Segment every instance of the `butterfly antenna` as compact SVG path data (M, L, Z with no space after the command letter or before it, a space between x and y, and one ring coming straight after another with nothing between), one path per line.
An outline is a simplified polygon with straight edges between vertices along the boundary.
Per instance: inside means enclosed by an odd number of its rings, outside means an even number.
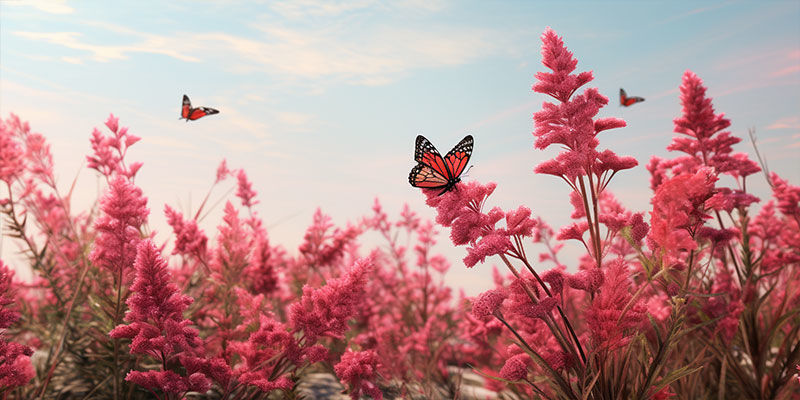
M469 172L473 166L474 165L470 165L461 175L463 177L467 177L469 173Z

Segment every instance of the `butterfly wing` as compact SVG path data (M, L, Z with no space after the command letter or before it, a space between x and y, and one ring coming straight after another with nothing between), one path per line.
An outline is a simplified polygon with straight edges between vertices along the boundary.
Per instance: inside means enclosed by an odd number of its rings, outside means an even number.
M636 96L632 97L628 97L624 89L620 88L620 105L623 106L627 107L632 105L638 102L643 102L645 99L641 97Z
M443 193L455 185L466 166L471 155L474 140L470 134L460 141L446 156L442 157L436 148L423 136L419 135L416 140L415 153L415 159L418 163L409 174L409 181L412 186L433 189L444 189Z
M426 164L418 163L411 171L409 175L409 182L412 186L416 187L432 189L438 189L447 187L449 183L448 178L444 176Z
M460 176L466 167L471 156L474 142L472 135L467 135L452 149L445 155L444 160L447 170L450 174L450 179L454 180L460 177Z
M182 103L181 118L187 119L188 120L191 110L191 104L190 100L187 95L184 94L183 97Z
M645 101L646 100L642 97L635 96L633 97L629 97L628 100L629 104L627 105L631 105L636 103Z
M205 116L219 113L219 111L215 109L207 107L198 107L191 110L188 117L189 120L196 120Z

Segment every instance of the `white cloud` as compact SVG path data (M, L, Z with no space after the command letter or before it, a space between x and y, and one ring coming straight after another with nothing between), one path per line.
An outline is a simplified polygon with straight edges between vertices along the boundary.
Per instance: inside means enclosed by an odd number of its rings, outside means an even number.
M75 11L72 7L68 6L66 0L24 0L20 1L4 1L2 6L27 6L35 8L40 11L52 14L70 14Z
M98 62L107 62L113 60L121 60L129 58L129 53L139 52L144 53L160 54L190 62L198 62L198 58L184 54L175 50L177 43L176 39L149 34L139 35L146 39L139 43L123 45L99 45L82 42L83 34L78 32L47 32L15 31L14 35L36 41L42 41L72 49L91 53L91 59ZM64 61L75 63L82 59L74 56Z
M305 79L325 79L365 85L380 85L393 81L409 70L421 68L433 68L463 64L498 52L504 41L492 32L478 29L444 28L422 32L410 29L382 28L375 32L351 37L351 32L331 29L299 30L271 26L260 28L265 35L259 39L252 39L225 33L202 33L194 35L195 40L203 43L208 53L229 61L230 69L235 72L245 73L265 70Z

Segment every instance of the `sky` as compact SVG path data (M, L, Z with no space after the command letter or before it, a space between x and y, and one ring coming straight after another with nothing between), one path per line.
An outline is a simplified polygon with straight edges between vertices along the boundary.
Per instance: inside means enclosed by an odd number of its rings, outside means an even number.
M617 175L608 188L632 211L649 211L649 175L644 167L652 156L675 157L664 150L674 136L672 120L681 114L678 89L684 71L691 70L704 80L716 110L731 120L731 132L745 140L733 149L755 156L746 132L755 127L759 149L775 172L797 185L800 179L800 1L625 1L607 2L398 0L194 1L140 2L0 0L0 116L15 113L50 140L60 184L65 190L78 175L74 207L88 206L102 188L94 171L86 169L90 133L112 114L143 140L132 147L127 160L144 162L136 181L150 201L150 226L163 241L170 232L162 212L165 203L186 213L195 210L214 179L219 161L246 170L261 203L256 208L268 227L272 243L282 245L293 255L318 206L340 226L367 214L377 197L392 218L407 204L425 218L434 217L421 192L408 184L415 137L423 133L443 154L468 133L476 138L468 179L499 184L486 206L508 209L526 205L556 228L569 223L568 187L553 176L533 174L533 166L557 154L558 149L534 150L532 115L548 97L531 91L535 73L542 70L539 37L547 26L557 31L578 60L578 71L591 70L596 78L585 87L596 87L611 100L599 116L623 118L629 126L600 134L600 148L636 157L641 165ZM461 263L466 249L453 247L442 228L437 249L452 261L447 283L472 295L490 287L492 259L469 270ZM195 104L220 109L220 114L187 123L178 119L183 93ZM200 224L212 238L221 217L221 204ZM618 107L618 88L647 100L628 108ZM770 195L763 177L748 179L748 189L764 199ZM213 200L232 195L233 182L212 192ZM570 242L563 251L574 258L581 248Z

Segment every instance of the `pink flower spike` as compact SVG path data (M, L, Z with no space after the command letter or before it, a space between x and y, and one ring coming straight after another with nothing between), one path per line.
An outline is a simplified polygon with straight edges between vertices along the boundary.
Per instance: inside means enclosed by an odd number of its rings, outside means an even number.
M536 74L537 83L533 86L532 90L541 93L548 94L563 103L567 101L576 90L593 79L591 72L582 72L577 75L571 74L576 68L578 61L571 52L567 50L562 39L551 28L547 27L541 37L543 43L541 52L543 65L552 70L552 73L540 72Z
M373 350L368 350L355 352L348 348L341 358L340 362L334 366L334 370L339 379L350 388L350 397L354 400L360 399L362 392L369 395L376 400L382 400L382 393L375 382L377 378L377 371L379 367L379 361L377 353Z
M112 132L117 133L118 129L118 124L119 118L113 116L115 115L111 114L110 113L109 117L105 123L105 124Z
M18 141L14 139L13 134L12 127L4 121L0 120L0 180L9 184L24 170L24 150Z
M354 264L351 270L340 278L329 280L326 286L318 289L313 289L306 284L303 288L303 294L300 300L289 307L289 320L293 329L298 331L302 330L308 342L314 342L321 336L341 338L348 328L348 321L360 313L364 303L365 287L368 275L374 270L370 259L359 259Z
M498 289L492 289L480 294L473 304L472 311L472 315L479 319L483 319L499 310L507 296L504 290Z
M237 189L236 196L240 198L244 207L250 208L259 202L253 200L257 194L252 188L252 184L248 180L245 171L240 169L237 174L237 180L238 184Z
M230 175L230 171L227 166L226 161L224 158L219 165L216 171L216 178L215 183L218 183L227 178L228 175Z
M121 270L131 272L136 254L136 248L141 238L140 228L146 222L149 211L147 207L147 198L142 195L142 190L122 176L118 176L111 181L107 192L101 200L100 210L104 213L95 221L95 227L98 232L94 248L90 254L90 259L95 263L116 273Z
M500 372L500 377L509 381L518 381L526 378L528 374L528 367L532 361L529 355L525 353L519 353L506 360Z

